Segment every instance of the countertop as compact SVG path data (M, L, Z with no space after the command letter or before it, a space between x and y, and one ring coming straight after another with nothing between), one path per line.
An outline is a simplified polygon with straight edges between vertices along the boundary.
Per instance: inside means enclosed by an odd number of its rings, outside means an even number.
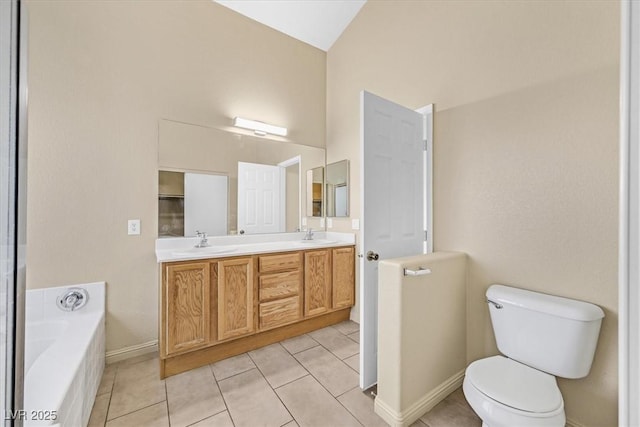
M208 238L208 246L201 249L194 246L201 240L197 237L171 238L156 239L156 251L157 263L248 255L304 250L355 245L355 237L354 233L320 232L313 232L313 239L309 241L303 240L305 232L250 235L217 236Z

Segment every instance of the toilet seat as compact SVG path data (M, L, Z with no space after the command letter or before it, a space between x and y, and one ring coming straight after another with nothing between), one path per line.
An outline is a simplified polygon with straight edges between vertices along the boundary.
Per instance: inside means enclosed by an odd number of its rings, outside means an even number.
M469 403L485 424L491 427L534 426L564 426L565 420L564 405L561 393L557 386L555 377L502 356L495 356L473 362L467 369L463 385L463 391Z

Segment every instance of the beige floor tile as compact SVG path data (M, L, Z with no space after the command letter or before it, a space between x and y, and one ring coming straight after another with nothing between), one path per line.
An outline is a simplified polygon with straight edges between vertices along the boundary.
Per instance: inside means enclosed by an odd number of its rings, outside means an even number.
M454 401L445 399L437 405L430 411L421 417L420 420L429 427L481 427L482 421L478 418L470 407L466 408Z
M292 356L278 343L249 352L249 354L252 359L271 386L271 387L276 388L309 374L299 363L296 359Z
M111 364L105 366L99 387L96 395L100 395L106 393L111 393L113 386L116 373L117 369L117 364Z
M161 427L165 426L169 427L169 423L166 404L167 403L163 402L142 409L132 413L107 422L106 427Z
M277 389L276 391L291 413L297 422L301 427L314 426L338 426L343 427L356 426L361 427L359 422L334 398L326 390L326 389L311 376L307 376L302 378Z
M410 427L429 427L419 419L410 425Z
M166 378L167 399L168 399L170 421L172 427L185 426L192 424L204 418L218 413L226 409L224 401L216 383L212 372L210 366L207 365L200 368L188 371L184 373Z
M346 335L353 334L351 333L359 332L359 324L350 320L349 320L341 322L335 325L333 325L333 327L343 334Z
M91 413L88 425L88 427L101 427L105 424L111 395L107 393L96 396L96 397Z
M355 355L345 359L344 360L345 363L354 370L359 373L359 369L360 359L359 353Z
M228 410L236 427L253 426L274 426L279 427L293 419L289 413L267 382L257 369L253 369L218 382L224 397Z
M249 370L255 368L255 365L246 353L222 360L211 365L214 374L217 381L223 380L232 376Z
M130 382L136 382L143 378L151 377L154 376L159 379L160 375L159 364L159 359L156 357L144 360L136 363L126 364L119 364L115 376L115 383Z
M370 427L387 427L387 423L374 412L374 399L364 394L358 386L352 390L345 393L338 398L338 401L365 426Z
M337 396L353 388L358 385L358 375L344 363L323 347L319 346L294 355L297 359L332 395Z
M314 331L308 334L323 346L337 356L341 360L354 355L359 352L359 345L332 327L329 327Z
M282 341L281 343L286 350L293 354L315 347L320 344L307 335L305 334L299 336Z
M281 427L299 427L299 424L294 420L291 421L283 426Z
M196 423L191 425L190 427L235 427L227 411L223 411L223 412L207 418Z
M360 333L359 331L348 335L348 337L357 343L361 342L360 341Z
M158 359L152 359L130 365L119 366L116 375L107 418L110 420L140 409L166 400L166 394L164 381L160 380Z

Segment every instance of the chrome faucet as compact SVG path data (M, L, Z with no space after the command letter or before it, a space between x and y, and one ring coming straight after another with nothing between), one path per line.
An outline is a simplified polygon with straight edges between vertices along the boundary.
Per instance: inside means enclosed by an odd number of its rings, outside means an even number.
M196 230L196 236L200 238L200 242L195 245L196 248L200 248L209 246L206 232L201 232Z
M312 228L308 228L303 239L304 240L313 240L313 233Z

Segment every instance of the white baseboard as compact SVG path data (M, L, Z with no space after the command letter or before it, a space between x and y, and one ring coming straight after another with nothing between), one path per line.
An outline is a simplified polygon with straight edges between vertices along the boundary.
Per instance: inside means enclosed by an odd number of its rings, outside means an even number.
M586 427L582 424L577 422L578 421L571 420L567 418L566 421L566 427Z
M135 357L154 352L158 351L158 340L154 340L148 342L116 350L110 351L106 353L106 364L110 364Z
M399 413L390 407L378 397L376 397L374 408L376 414L377 414L392 427L405 427L409 426L424 414L430 410L443 400L450 394L462 385L464 377L465 369L457 373L442 383L405 410Z

